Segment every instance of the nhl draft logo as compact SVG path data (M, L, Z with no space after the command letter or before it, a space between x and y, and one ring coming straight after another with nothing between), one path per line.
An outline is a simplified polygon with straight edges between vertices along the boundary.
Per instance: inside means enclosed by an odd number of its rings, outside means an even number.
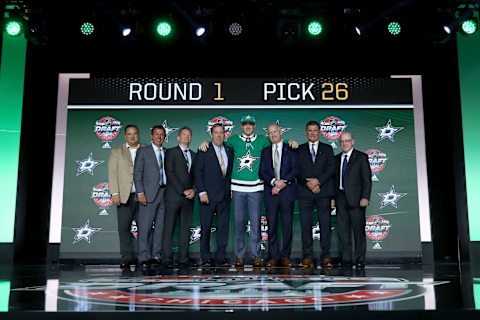
M103 148L111 148L109 142L115 138L119 133L122 126L121 122L110 116L106 116L99 119L95 121L94 132L96 133L97 137L101 139L104 143Z
M91 197L91 198L94 202L101 210L102 211L98 214L101 215L108 215L108 213L106 209L112 204L111 196L109 190L109 184L106 182L101 182L92 188Z
M130 232L135 239L138 239L138 229L137 222L134 220L132 220L130 230Z
M196 242L200 240L201 236L201 226L195 226L197 227L190 228L190 232L191 232L189 244L195 243ZM213 234L216 230L216 228L212 227L211 230L211 234Z
M385 239L389 234L391 226L390 221L380 216L372 216L367 219L365 228L366 236L370 239L377 242ZM378 248L379 244L376 249L382 249Z
M376 149L371 149L366 151L366 153L368 156L368 160L370 164L370 168L372 173L372 181L378 181L378 177L375 174L383 170L385 166L388 159L388 158L385 153L382 152Z
M321 237L319 222L317 222L317 224L313 226L312 227L312 239L315 241L320 241Z
M225 139L227 139L232 133L233 127L234 129L233 121L232 121L225 117L221 116L217 116L208 121L207 128L206 132L210 134L211 132L211 127L216 124L221 124L224 126L225 132Z
M323 136L328 139L333 140L338 139L341 137L347 126L345 122L339 118L335 116L330 116L320 122L320 129Z

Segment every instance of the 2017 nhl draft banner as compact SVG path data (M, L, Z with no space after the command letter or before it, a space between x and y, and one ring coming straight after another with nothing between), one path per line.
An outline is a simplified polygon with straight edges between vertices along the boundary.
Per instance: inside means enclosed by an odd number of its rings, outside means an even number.
M177 145L177 135L180 127L188 126L193 130L192 149L196 150L201 142L210 139L209 128L218 121L225 125L226 137L241 133L240 118L245 115L256 116L256 134L265 135L268 124L277 123L281 127L284 139L294 139L300 143L306 142L305 124L312 119L321 124L321 141L332 146L335 154L341 152L339 141L344 131L351 131L355 136L357 149L368 154L373 185L367 214L366 229L368 256L385 257L422 257L422 243L431 241L425 154L421 84L421 76L358 77L248 78L129 78L95 77L85 74L60 74L59 87L54 171L52 193L50 243L60 243L61 258L91 259L119 257L116 209L110 200L107 165L111 148L124 143L124 127L128 124L138 125L140 132L140 142L150 144L150 128L158 124L166 128L165 146L169 148ZM200 224L198 205L196 200L191 227L190 252L199 252ZM301 255L300 223L297 204L294 215L294 231L293 256ZM336 229L335 211L332 211L332 252L334 256L339 250ZM268 224L264 216L262 222L263 251L268 238ZM233 251L233 210L230 221L229 251ZM312 227L312 238L319 243L320 236L318 224ZM245 236L249 238L249 223L245 227ZM233 170L249 169L247 165ZM132 224L132 233L136 233L136 226ZM177 246L175 237L173 250Z

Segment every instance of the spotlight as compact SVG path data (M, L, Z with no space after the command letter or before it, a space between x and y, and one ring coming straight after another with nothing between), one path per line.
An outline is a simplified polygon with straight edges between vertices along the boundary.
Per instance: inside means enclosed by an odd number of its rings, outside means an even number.
M322 24L318 21L311 21L308 25L307 29L309 34L312 36L317 36L321 34L323 30L323 28Z
M461 25L461 29L464 33L468 35L472 34L476 32L478 27L477 23L478 22L473 19L468 19L464 21L463 21Z
M94 34L93 33L95 29L94 24L90 22L85 22L81 24L80 29L81 33L84 35L88 36L92 34Z
M202 26L198 26L200 27L197 27L195 33L197 37L201 37L204 36L206 32L206 28Z
M122 36L125 37L129 36L131 34L132 30L130 27L124 27L122 30Z
M391 35L396 36L400 34L401 32L401 24L396 21L392 21L388 23L387 29L388 31Z
M233 36L238 36L242 34L243 29L241 24L237 22L234 22L230 24L228 28L229 33Z
M24 25L20 20L14 19L10 19L5 22L4 32L5 31L9 36L16 37L20 36L23 34L24 30Z
M355 31L359 36L362 35L362 31L360 27L355 27Z
M165 21L161 21L157 23L156 30L157 34L161 37L165 37L169 36L172 32L172 27L170 23Z

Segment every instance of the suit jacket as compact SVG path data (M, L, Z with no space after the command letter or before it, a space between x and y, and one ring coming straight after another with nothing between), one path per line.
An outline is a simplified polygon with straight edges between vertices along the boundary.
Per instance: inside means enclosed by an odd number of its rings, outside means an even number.
M123 205L128 201L133 183L133 177L134 165L132 161L130 152L125 143L112 149L108 161L108 169L109 189L111 194L119 193L120 201ZM140 145L141 148L144 145Z
M345 184L343 187L349 207L359 207L360 200L363 198L370 200L372 183L371 182L371 171L367 155L366 154L355 149L353 150L345 171ZM342 153L335 156L336 176L335 174L336 187L336 191L339 192L340 180L340 164L343 160L342 157Z
M316 196L325 197L333 197L334 193L334 186L335 164L333 150L331 146L319 141L315 161L315 163L313 163L308 142L300 145L297 151L299 160L299 170L297 180L299 195L300 198L305 197L311 197L315 195L307 186L307 178L317 178L321 185L320 186L321 192Z
M160 174L157 156L153 148L152 144L143 147L138 149L136 156L134 167L134 180L137 194L143 192L146 196L149 203L153 202L158 192L160 179ZM166 148L165 151L166 154Z
M168 149L165 156L165 169L168 183L167 184L165 194L165 201L171 201L180 202L184 200L191 201L184 197L183 192L188 189L194 188L194 176L196 153L190 150L191 158L191 169L189 174L188 170L188 166L185 159L184 153L181 148L178 146L173 148Z
M197 152L194 175L195 177L195 183L198 193L207 192L208 196L210 202L220 202L230 198L230 185L231 175L233 168L233 149L223 144L228 158L228 165L225 177L223 177L216 153L214 147L210 141L208 150L205 153L200 150Z
M279 195L286 196L288 200L293 201L297 198L297 188L295 183L295 179L298 174L298 157L297 152L292 149L285 143L283 145L281 159L280 178L287 181L287 186L280 191ZM264 193L264 198L267 203L272 199L272 187L271 182L275 177L272 155L272 151L273 145L262 149L259 173L260 179L264 181L265 190Z

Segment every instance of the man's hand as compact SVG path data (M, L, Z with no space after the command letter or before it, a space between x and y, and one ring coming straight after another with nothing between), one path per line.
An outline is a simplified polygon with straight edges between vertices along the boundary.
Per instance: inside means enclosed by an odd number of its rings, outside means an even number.
M147 204L147 199L144 193L140 193L136 195L138 196L137 197L140 204L145 205Z
M204 151L202 152L206 152L208 150L209 146L209 142L206 140L204 140L199 146L199 150Z
M363 197L360 201L360 207L367 207L369 204L369 200L364 198Z
M272 188L272 195L278 195L280 193L281 189L275 186L275 187Z
M336 204L335 199L331 199L331 207L334 208L336 207Z
M204 193L206 194L200 195L200 202L204 204L209 204L209 201L208 194Z
M119 206L120 204L120 198L119 194L114 194L116 195L112 195L111 200L114 205Z
M321 193L320 192L321 190L319 186L317 185L310 190L315 194Z
M279 191L286 187L287 183L287 181L282 179L278 180L276 180L275 183L274 187L276 187L280 190Z
M320 184L317 178L306 178L307 182L306 184L309 189L313 191L313 187L314 188L318 186L318 188Z
M193 199L195 195L195 190L193 189L188 189L183 192L183 193L187 199Z
M299 145L297 141L293 139L290 139L289 142L289 147L293 149L297 149Z

